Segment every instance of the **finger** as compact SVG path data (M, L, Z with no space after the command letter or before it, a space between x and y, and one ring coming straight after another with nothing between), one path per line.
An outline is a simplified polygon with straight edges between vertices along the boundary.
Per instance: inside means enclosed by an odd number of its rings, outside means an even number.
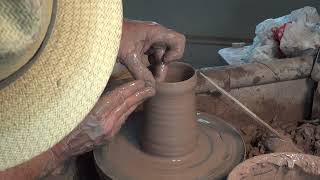
M114 129L113 132L114 130L113 134L115 134L120 130L122 125L123 125L130 115L131 114L134 112L137 107L143 103L143 100L141 101L130 108L129 108L127 112L120 117L117 123L117 125L116 123Z
M159 82L164 81L167 72L167 68L166 64L163 63L163 57L165 53L166 49L165 45L155 45L155 46L151 48L152 55L151 53L149 56L149 61L151 65L149 68L150 68L155 80Z
M123 104L123 106L127 107L128 108L132 107L131 106L135 105L144 100L155 95L155 89L151 87L147 87L145 88L131 96L127 99L126 100Z
M166 48L160 47L161 48L156 48L155 51L155 57L158 63L162 63L162 60L165 53L166 52Z
M103 131L104 135L108 137L109 135L112 131L115 126L116 121L115 117L107 118L105 116L104 121L106 121L104 124Z
M112 124L111 130L108 137L113 136L118 132L124 122L127 118L137 107L140 104L146 99L149 97L153 96L155 93L154 89L148 87L129 98L127 103L125 103L116 110L112 112L114 112L111 116L113 117L114 121Z
M150 49L146 54L151 56L153 61L149 62L152 64L161 63L163 59L163 57L166 51L166 45L164 44L160 44L156 45L153 45Z
M111 112L108 116L103 118L107 120L111 118L114 122L112 123L113 127L111 127L113 129L116 123L117 124L118 122L120 117L127 112L127 110L148 98L154 95L155 93L154 89L148 87L139 92L138 92L130 97L122 104ZM110 127L105 127L109 129Z
M182 58L184 53L185 45L186 40L184 35L176 33L174 34L176 34L174 38L171 37L170 41L168 38L168 52L167 50L164 56L163 59L164 62L168 62ZM170 38L170 36L167 37Z
M168 62L182 58L184 52L186 39L184 35L173 31L171 30L164 30L160 26L159 31L162 32L158 34L154 33L153 33L149 35L150 40L146 46L144 47L148 47L150 43L151 44L164 44L166 47L166 51L162 60L165 62Z
M161 82L165 81L166 76L167 74L168 68L166 64L162 63L160 65L156 65L154 75L157 82Z
M94 107L92 111L94 116L106 116L116 107L121 104L129 97L134 94L139 90L145 87L145 82L140 80L136 80L125 84L119 87L107 94L102 95Z
M183 57L184 49L185 48L181 49L183 48L177 48L175 49L169 49L165 54L163 60L163 62L167 63L170 62L180 59Z
M127 112L122 115L117 122L111 132L110 135L112 137L117 133L119 132L122 126L132 112L136 109L139 104L137 104L133 106L127 110Z
M149 86L154 87L155 83L155 82L154 78L152 74L144 65L140 59L137 54L131 54L131 55L127 57L127 59L122 61L122 62L128 69L135 79L142 80L144 80L147 86Z
M115 119L119 118L121 115L125 113L128 109L142 101L154 95L155 94L155 90L154 89L150 87L145 87L147 88L144 88L127 98L124 102L112 111L108 116L115 117ZM107 118L106 116L105 118Z
M152 65L153 64L157 64L162 63L164 55L166 50L166 46L164 45L162 46L155 46L149 49L147 53L145 54L148 55L148 59L150 64Z

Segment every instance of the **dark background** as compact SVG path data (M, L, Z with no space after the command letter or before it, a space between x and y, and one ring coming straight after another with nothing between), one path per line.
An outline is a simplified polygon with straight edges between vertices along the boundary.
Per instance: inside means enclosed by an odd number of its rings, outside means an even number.
M227 47L229 42L252 39L254 35L255 26L260 22L268 18L273 18L288 14L293 10L307 6L312 6L320 9L320 0L269 0L267 1L257 0L172 0L124 0L124 16L131 19L155 21L159 23L183 33L187 35L190 41L187 44L184 60L192 64L196 67L214 66L219 65L223 65L226 63L218 57L217 51L222 48ZM217 44L217 37L219 42Z

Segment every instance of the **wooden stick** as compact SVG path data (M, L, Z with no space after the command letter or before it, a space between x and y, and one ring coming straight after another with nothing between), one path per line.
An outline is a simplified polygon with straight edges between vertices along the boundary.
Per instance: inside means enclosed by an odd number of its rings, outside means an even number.
M282 138L281 134L264 121L249 109L239 101L235 98L229 93L227 92L222 88L214 82L208 77L201 72L199 73L211 84L220 92L226 96L237 105L247 114L260 125L261 125L271 132L279 138L282 139L281 136Z

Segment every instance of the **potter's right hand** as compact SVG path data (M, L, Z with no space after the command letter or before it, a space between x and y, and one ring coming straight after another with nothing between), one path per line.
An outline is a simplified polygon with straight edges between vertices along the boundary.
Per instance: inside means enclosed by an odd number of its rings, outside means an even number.
M123 20L122 35L119 51L118 54L118 58L119 62L126 66L131 73L134 77L136 79L144 80L150 86L155 86L155 80L151 72L145 67L141 61L143 55L148 55L151 64L165 64L175 60L179 59L183 56L185 45L186 40L184 35L167 28L159 24L152 22L147 22L128 20ZM166 66L163 67L159 73L166 74ZM162 77L163 75L159 75Z
M127 118L135 109L135 108L145 100L155 94L155 92L153 88L145 86L145 82L141 80L137 80L126 84L112 91L102 95L97 103L81 124L66 137L60 142L52 148L52 152L57 155L55 157L63 156L67 156L69 157L81 154L90 151L99 146L105 143L116 134L119 130L121 126Z

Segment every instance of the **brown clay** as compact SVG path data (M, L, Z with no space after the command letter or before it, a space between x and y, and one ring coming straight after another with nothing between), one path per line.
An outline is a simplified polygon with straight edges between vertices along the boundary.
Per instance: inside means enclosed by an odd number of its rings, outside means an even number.
M192 67L181 63L176 63L171 65L168 70L165 82L157 82L156 87L156 95L145 103L145 116L144 120L141 140L143 149L146 152L155 155L170 157L182 156L187 154L194 150L198 137L198 132L196 119L195 100L195 95L194 91L196 84L196 73Z
M195 97L196 73L192 67L183 63L173 63L168 66L167 75L164 82L157 82L156 86L157 94L145 104L145 112L133 114L122 129L120 133L109 145L95 151L95 160L101 174L107 175L113 179L124 180L172 180L181 179L185 180L202 179L219 179L224 177L239 163L243 160L245 152L244 144L239 133L223 121L214 116L206 114L196 114ZM106 179L106 175L101 177Z
M320 162L320 157L305 154L293 153L287 153L276 153L257 156L246 161L237 166L229 175L228 180L271 180L315 180L320 179L320 168L319 170Z

